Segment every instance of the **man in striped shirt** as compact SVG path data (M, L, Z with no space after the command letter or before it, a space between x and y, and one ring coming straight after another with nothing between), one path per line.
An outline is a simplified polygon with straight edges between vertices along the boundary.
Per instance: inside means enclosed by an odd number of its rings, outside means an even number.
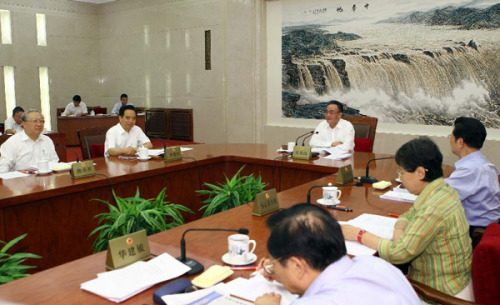
M378 250L379 256L394 264L410 263L409 277L445 293L469 300L473 300L472 286L470 282L470 274L472 259L472 249L468 231L469 226L457 192L442 179L442 155L435 143L425 137L413 140L403 145L396 154L396 160L403 184L409 192L419 196L414 205L405 213L399 217L394 229L393 240L387 240L349 225L342 225L344 237L349 240L357 240L371 248Z

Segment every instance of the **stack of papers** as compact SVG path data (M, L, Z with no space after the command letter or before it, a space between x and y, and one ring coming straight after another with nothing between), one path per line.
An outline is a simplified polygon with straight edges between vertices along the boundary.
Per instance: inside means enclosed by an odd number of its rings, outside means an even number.
M339 160L343 160L351 157L353 153L350 153L336 147L316 147L312 149L312 152L317 152L321 154L325 154L326 153L330 155L323 157L326 159Z
M345 222L338 222L342 224L347 224L358 227L369 232L385 239L391 240L393 236L394 226L397 220L396 218L381 216L380 215L368 214L365 213L349 221ZM358 255L372 255L377 251L355 241L345 241L345 242L348 254L357 256Z
M238 278L226 284L222 283L209 288L195 291L191 293L168 295L163 296L162 299L167 305L215 304L236 305L249 304L253 304L256 298L266 293L274 292L282 295L281 301L281 305L289 305L299 296L292 294L285 289L284 286L276 282L268 282L262 275L258 274L250 279Z
M16 171L12 171L14 172L0 173L0 178L6 180L6 179L10 179L29 176L31 175L29 174Z
M98 274L96 279L86 282L81 284L81 289L88 291L114 302L121 302L147 289L156 284L182 275L191 269L191 268L180 262L168 254L165 253L147 262L140 261L124 268Z
M162 148L160 149L149 149L148 151L148 155L151 156L158 156L164 153L164 149ZM193 148L187 147L180 147L181 151L182 152L186 151L193 150Z
M398 201L414 203L416 199L418 196L410 193L405 189L398 186L393 191L389 191L381 195L380 196L381 199L385 199Z

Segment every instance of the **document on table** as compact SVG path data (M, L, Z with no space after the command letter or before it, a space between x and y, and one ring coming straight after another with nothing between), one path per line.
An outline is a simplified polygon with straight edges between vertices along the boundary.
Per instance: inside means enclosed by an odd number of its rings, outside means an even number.
M289 305L299 296L290 293L280 284L276 282L269 282L259 274L249 279L238 278L226 284L222 283L212 287L189 293L182 294L166 295L161 298L166 304L173 305L209 304L212 305L240 305L253 304L256 298L266 293L273 292L282 294L281 305Z
M16 171L12 171L14 172L0 173L0 178L5 180L10 179L22 177L26 177L31 175L29 174Z
M96 279L80 284L82 289L103 297L115 302L121 302L147 289L155 284L174 278L179 277L191 269L191 268L180 262L168 254L165 253L147 262L140 261L124 268L98 274Z
M395 224L397 220L396 218L381 216L380 215L368 214L365 213L349 221L345 222L338 222L341 224L347 224L358 227L369 232L385 239L392 239ZM345 241L347 253L353 255L372 255L377 251L355 241Z
M158 156L164 153L164 149L162 148L160 149L149 149L148 151L148 155L151 156ZM180 147L181 151L182 152L186 151L193 150L193 148L187 147Z
M404 202L414 203L416 199L419 196L410 193L405 189L398 186L399 187L395 187L392 191L389 191L379 196L382 199L392 200Z
M312 148L312 152L317 152L321 154L326 152L330 155L324 157L322 158L336 160L341 160L349 158L352 156L352 153L347 152L336 147L314 147L316 148Z

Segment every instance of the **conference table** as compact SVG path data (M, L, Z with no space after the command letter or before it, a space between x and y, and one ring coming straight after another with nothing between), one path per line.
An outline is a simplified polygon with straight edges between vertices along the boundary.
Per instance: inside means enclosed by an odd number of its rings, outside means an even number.
M285 208L297 203L305 202L308 190L313 186L335 183L335 174L339 167L349 164L353 166L354 176L364 176L367 161L372 158L389 156L369 153L355 153L352 158L340 161L317 158L310 161L296 160L276 153L277 146L259 144L221 144L217 145L196 145L192 151L183 152L183 160L171 162L152 160L145 162L120 160L116 158L106 158L95 159L97 173L110 177L96 176L73 181L67 173L27 177L26 187L16 193L10 180L5 180L0 187L0 215L3 219L2 240L6 235L8 240L28 231L28 236L19 247L23 250L43 255L45 259L29 261L45 269L53 267L17 281L0 286L0 303L25 304L111 304L112 302L79 289L80 284L95 278L97 273L105 271L105 252L89 255L91 240L86 237L97 224L93 216L104 211L104 206L88 200L92 198L111 199L110 182L119 196L132 196L138 186L144 198L155 197L161 188L167 187L167 200L185 205L198 212L190 217L187 224L150 236L149 240L152 253L157 255L166 252L176 257L180 255L180 237L187 228L247 228L251 239L257 241L256 254L259 259L266 256L266 242L268 234L265 221L269 215L261 217L252 216L253 202L206 218L199 219L201 200L193 191L202 188L202 182L223 182L224 175L232 176L242 165L246 165L243 174L261 174L268 187L277 189L280 207ZM348 220L365 213L383 215L404 213L412 204L380 199L379 195L385 191L374 190L370 184L363 186L342 186L341 203L354 212L338 212L339 220ZM223 264L221 257L227 250L227 236L231 233L217 232L191 232L186 236L187 256L196 259L206 267L216 264ZM370 176L394 182L397 175L394 159L375 161L370 163ZM127 304L153 304L152 295L159 284L122 303ZM321 197L321 188L312 190L312 203ZM240 276L249 277L250 271L237 271L229 280ZM444 166L447 176L453 168Z
M85 116L61 116L57 117L57 126L58 132L66 134L66 144L72 146L79 145L79 141L77 131L82 129L89 128L109 128L115 125L119 122L119 118L115 115L100 114L92 116L89 115ZM140 127L142 130L146 130L145 127L145 115L146 114L142 113L137 115L136 125Z

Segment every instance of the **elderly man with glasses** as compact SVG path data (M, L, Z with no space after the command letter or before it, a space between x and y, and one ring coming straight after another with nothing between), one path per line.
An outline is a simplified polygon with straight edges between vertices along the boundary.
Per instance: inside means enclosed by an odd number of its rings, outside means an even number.
M318 206L299 204L273 215L268 219L267 223L271 230L267 245L270 257L260 263L261 272L266 278L275 280L281 283L289 291L300 296L292 305L304 305L319 304L323 305L344 304L370 305L375 304L394 305L399 304L420 305L421 302L413 289L402 273L398 269L382 259L372 256L359 256L352 259L347 256L345 243L340 226L334 218L326 211ZM281 296L271 292L256 299L255 305L279 305Z
M0 148L0 173L25 169L35 166L39 160L43 159L50 162L58 162L59 160L55 150L54 144L50 138L42 134L45 121L42 114L37 110L27 110L22 117L24 131L17 133L9 138Z
M314 147L335 147L345 152L352 152L354 149L354 139L355 133L353 125L348 121L341 118L343 114L343 104L334 100L330 101L325 112L325 120L320 123L316 129L311 139L309 144Z

